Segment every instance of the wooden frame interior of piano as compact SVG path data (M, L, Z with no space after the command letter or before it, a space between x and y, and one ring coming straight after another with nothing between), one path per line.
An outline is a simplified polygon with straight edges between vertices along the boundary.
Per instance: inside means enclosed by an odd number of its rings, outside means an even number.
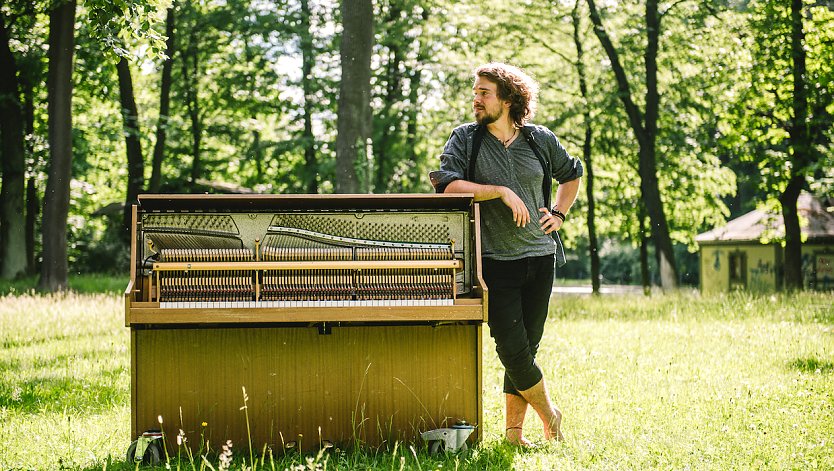
M482 387L482 323L487 320L488 292L481 275L479 208L471 195L140 195L142 211L187 212L201 208L216 212L343 211L465 211L470 235L467 259L425 261L428 268L469 270L471 285L464 296L455 296L452 304L435 306L370 306L250 308L161 308L159 302L141 299L151 287L151 278L143 274L140 208L132 207L131 277L125 293L125 323L131 330L131 438L150 428L158 428L157 417L166 416L166 427L181 427L192 444L201 439L201 422L207 422L215 450L228 439L241 446L249 439L255 447L287 448L290 442L305 450L316 449L326 440L345 447L354 442L378 447L398 440L417 441L421 431L453 425L459 418L480 426L483 422ZM299 267L307 262L245 262L247 270ZM402 267L403 263L389 260L346 264L355 269ZM241 387L246 387L250 425L243 421ZM479 441L483 433L477 428L470 441ZM327 262L327 267L340 267L343 263ZM189 269L221 267L192 265ZM167 265L175 270L189 267Z

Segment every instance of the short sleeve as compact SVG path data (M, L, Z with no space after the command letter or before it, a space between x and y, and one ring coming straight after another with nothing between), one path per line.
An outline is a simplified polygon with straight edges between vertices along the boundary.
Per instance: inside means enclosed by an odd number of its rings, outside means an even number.
M444 193L446 188L451 182L465 178L466 169L468 165L467 146L467 137L464 126L455 129L450 136L445 145L443 152L440 156L440 169L429 173L431 183L437 193Z
M549 130L545 129L547 137L546 142L551 157L552 177L557 180L560 184L580 178L584 173L584 169L580 160L571 156L553 133Z

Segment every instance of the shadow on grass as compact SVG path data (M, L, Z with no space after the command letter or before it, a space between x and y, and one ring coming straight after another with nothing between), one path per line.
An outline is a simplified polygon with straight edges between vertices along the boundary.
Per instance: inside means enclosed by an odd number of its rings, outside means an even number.
M828 374L834 371L834 363L820 360L812 357L813 358L803 358L797 359L789 363L788 366L793 369L806 373L814 373L818 372L824 374Z
M258 469L329 469L342 470L365 469L393 469L416 470L443 469L472 470L511 470L518 455L544 452L540 448L529 450L523 449L501 442L478 447L459 454L452 453L430 456L424 448L416 452L416 456L408 451L408 446L403 446L397 451L384 451L362 448L329 453L317 457L315 452L296 454L280 454L271 459L267 456ZM112 471L134 470L136 465L127 462L124 456L108 456L96 464L82 468L67 467L84 471L98 471L105 469ZM181 470L202 469L200 457L195 455L194 467L184 455L178 460L176 456L171 456L167 468L164 460L156 466L140 465L139 470L183 469ZM231 469L244 469L243 461L248 462L248 453L245 449L235 450ZM206 458L216 469L219 465L219 459L216 453L212 453ZM129 444L125 442L125 451ZM327 464L323 466L325 459Z

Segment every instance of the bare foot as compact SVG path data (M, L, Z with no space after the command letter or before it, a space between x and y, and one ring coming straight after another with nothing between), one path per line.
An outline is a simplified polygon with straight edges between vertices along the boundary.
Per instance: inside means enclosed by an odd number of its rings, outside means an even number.
M564 441L565 439L560 429L561 426L562 416L561 412L557 409L554 408L552 411L552 417L549 427L545 426L544 431L545 438L548 440Z
M505 437L508 442L515 445L527 448L535 445L523 436L521 427L512 427L507 429Z

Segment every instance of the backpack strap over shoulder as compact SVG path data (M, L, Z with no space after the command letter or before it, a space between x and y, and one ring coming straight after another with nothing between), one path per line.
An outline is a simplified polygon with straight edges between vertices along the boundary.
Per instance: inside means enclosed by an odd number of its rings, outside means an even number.
M550 200L552 189L552 172L551 163L546 153L542 152L535 140L533 133L535 127L531 125L526 125L521 128L522 134L543 168L544 174L542 189L546 206L550 209Z
M482 142L486 132L486 126L478 124L476 124L473 136L473 140L472 151L469 159L467 173L464 177L464 179L470 181L474 175L476 162Z
M544 173L542 188L545 204L547 208L551 208L552 176L552 165L548 154L542 151L535 139L533 132L536 127L529 125L525 125L521 130L526 140L542 166ZM556 265L560 268L566 264L566 258L562 242L558 232L555 231L550 233L556 245L555 254Z

